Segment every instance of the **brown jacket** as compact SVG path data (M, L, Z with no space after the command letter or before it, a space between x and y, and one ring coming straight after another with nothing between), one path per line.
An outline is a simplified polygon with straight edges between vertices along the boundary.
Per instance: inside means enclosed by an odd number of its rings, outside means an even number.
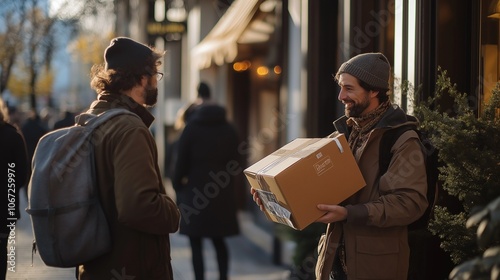
M325 235L320 242L320 253L316 269L317 279L328 280L340 236L344 235L348 276L348 280L361 279L391 279L406 280L409 266L409 254L407 225L418 219L424 212L428 204L425 196L427 188L424 158L417 134L413 131L407 131L398 139L392 148L394 154L387 172L378 179L379 146L383 132L389 129L409 123L404 112L399 107L395 106L385 113L382 119L370 133L363 151L356 159L366 182L366 186L342 203L348 210L348 216L346 221L330 224ZM348 134L345 116L334 123L338 132Z
M158 165L157 150L155 142L148 128L154 118L147 110L126 96L100 95L98 100L92 104L89 112L97 114L114 107L120 107L125 108L137 114L140 118L129 115L120 115L112 119L98 128L94 137L96 169L101 199L110 227L113 243L111 252L85 264L79 267L80 279L145 279L149 280L158 279L173 279L171 266L169 234L177 231L180 217L177 207L171 198L166 195Z

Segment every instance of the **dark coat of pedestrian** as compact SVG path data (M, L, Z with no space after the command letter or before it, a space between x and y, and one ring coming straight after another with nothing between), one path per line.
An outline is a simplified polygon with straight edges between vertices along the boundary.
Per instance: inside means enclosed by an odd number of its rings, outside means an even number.
M0 279L5 277L7 269L7 254L8 238L11 231L14 231L15 238L15 226L16 220L20 218L19 204L20 196L19 190L26 184L28 177L29 166L25 142L21 132L17 127L9 123L7 107L4 104L2 99L0 99L0 176L3 185L2 189L2 199L4 207L1 211L0 218L2 222L0 233L0 259L1 263L0 270Z
M234 185L242 171L241 156L238 151L239 138L236 130L233 125L226 121L226 111L223 107L214 104L199 107L193 115L190 121L184 129L179 139L177 160L173 180L173 186L176 191L178 205L182 215L180 226L180 233L185 235L205 237L222 237L239 234L239 230L237 221L236 188L241 186Z
M242 175L241 155L238 151L239 138L235 127L227 121L225 108L215 104L206 104L196 108L179 138L177 160L172 182L177 195L177 203L181 213L180 233L189 236L193 252L193 263L197 280L203 279L203 263L201 253L201 238L206 237L211 238L216 248L220 274L220 279L226 279L228 262L227 251L223 238L239 233L237 214L236 188L242 187L240 179Z

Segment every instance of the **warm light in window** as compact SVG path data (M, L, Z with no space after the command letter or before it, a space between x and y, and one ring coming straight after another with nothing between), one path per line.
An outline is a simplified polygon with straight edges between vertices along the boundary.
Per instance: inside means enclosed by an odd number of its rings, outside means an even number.
M237 62L233 64L233 70L237 71L238 72L244 71L243 70L243 66L241 62Z
M250 61L246 60L245 61L237 62L236 61L233 65L233 70L240 72L245 71L249 69L251 65Z
M282 71L281 67L278 65L276 65L273 69L275 74L280 75Z
M268 74L269 73L269 69L268 68L264 66L261 66L257 68L257 74L261 76L264 76Z

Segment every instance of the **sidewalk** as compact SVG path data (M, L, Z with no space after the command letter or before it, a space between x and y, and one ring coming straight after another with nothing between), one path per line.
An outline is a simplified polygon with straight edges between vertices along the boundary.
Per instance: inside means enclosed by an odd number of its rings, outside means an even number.
M265 252L247 239L243 235L227 238L230 256L230 280L283 280L288 279L288 270L283 267L276 266L271 263L271 257ZM29 216L22 210L21 212L22 218L17 222L15 241L16 249L15 272L9 271L7 274L7 279L38 280L68 280L75 279L73 268L66 269L49 267L42 262L38 254L34 255L33 260L33 265L31 265L31 247L33 236ZM190 280L194 279L194 275L192 271L190 250L188 238L177 233L171 235L172 248L171 248L173 271L174 269L174 279L179 280ZM218 272L215 253L209 240L205 240L204 245L204 255L206 275L206 280L218 280ZM27 205L25 194L22 192L19 197L21 209L25 209Z

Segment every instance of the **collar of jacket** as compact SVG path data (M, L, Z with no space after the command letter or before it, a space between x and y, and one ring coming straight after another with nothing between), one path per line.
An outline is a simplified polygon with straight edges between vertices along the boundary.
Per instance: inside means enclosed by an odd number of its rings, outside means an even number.
M393 104L384 114L382 118L377 124L374 129L378 129L382 128L386 129L398 127L404 125L409 125L418 126L418 121L415 117L408 115L397 105ZM348 139L351 129L347 124L347 119L348 119L345 115L332 122L338 132L345 134Z
M103 112L112 108L124 108L138 115L147 127L151 127L150 126L154 120L154 116L143 106L139 104L129 97L121 94L104 93L98 95L98 99L92 103L88 112L94 114L99 114Z

